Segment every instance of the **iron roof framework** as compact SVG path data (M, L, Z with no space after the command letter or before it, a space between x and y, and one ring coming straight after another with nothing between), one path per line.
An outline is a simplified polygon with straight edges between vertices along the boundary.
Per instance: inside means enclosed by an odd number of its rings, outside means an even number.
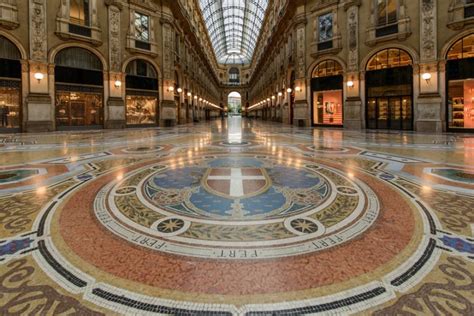
M200 5L208 32L216 55L217 61L222 64L249 64L252 59L258 37L261 29L268 4L268 0L199 0Z

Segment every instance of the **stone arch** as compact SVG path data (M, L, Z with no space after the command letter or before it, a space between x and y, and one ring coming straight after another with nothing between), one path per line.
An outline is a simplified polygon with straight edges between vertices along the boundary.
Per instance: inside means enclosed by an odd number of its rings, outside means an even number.
M324 56L317 59L311 63L307 70L307 78L311 78L314 70L319 64L325 61L331 60L337 62L342 68L344 73L346 72L347 68L347 66L344 60L337 56Z

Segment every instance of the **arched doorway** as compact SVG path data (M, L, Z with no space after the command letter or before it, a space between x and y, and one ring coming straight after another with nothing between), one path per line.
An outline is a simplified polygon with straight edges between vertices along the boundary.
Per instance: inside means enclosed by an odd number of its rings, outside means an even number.
M449 50L446 56L447 60L447 118L448 130L457 131L474 131L474 40L474 34L471 34L456 42Z
M56 123L57 129L86 128L99 128L103 127L103 116L104 111L103 100L103 67L102 63L98 57L87 49L76 47L62 49L55 57L55 105Z
M412 59L408 53L403 50L396 48L389 48L376 53L369 61L366 70L366 93L367 97L366 110L366 120L368 129L413 130L413 74Z
M21 54L17 47L9 40L5 36L0 36L0 130L5 130L10 131L19 130L21 125L21 62L20 64Z
M311 81L312 99L312 124L316 126L343 126L343 68L339 63L333 60L328 60L320 63L314 68Z
M157 112L159 95L158 88L158 77L157 72L153 65L146 61L141 59L135 59L128 64L126 70L126 122L128 126L156 125L158 121L158 117Z
M241 114L242 104L242 99L241 94L235 91L228 94L228 112L231 116L235 115L239 115Z

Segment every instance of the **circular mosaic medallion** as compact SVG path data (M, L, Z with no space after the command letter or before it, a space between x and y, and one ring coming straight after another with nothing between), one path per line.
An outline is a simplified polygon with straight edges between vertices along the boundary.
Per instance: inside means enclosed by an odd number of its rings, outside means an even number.
M170 253L208 258L234 259L226 254L227 249L246 247L241 259L257 259L290 256L322 250L345 242L362 233L374 223L379 213L379 202L373 191L362 182L349 179L346 175L325 165L303 164L297 166L282 163L268 156L215 157L210 155L188 166L156 168L152 165L147 165L127 174L121 181L113 182L101 189L94 202L96 215L100 222L112 232L136 244L157 250L142 240L153 238L168 245L158 250ZM252 253L256 256L248 257L246 253ZM117 227L122 228L118 234Z

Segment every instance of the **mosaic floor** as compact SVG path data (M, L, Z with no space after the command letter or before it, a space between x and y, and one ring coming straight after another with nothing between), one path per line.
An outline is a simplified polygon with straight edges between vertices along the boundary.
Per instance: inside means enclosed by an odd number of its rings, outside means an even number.
M360 132L324 129L299 129L281 125L232 118L194 126L157 129L13 135L0 135L0 315L21 314L70 314L259 315L343 314L408 315L474 315L474 135L442 135Z

